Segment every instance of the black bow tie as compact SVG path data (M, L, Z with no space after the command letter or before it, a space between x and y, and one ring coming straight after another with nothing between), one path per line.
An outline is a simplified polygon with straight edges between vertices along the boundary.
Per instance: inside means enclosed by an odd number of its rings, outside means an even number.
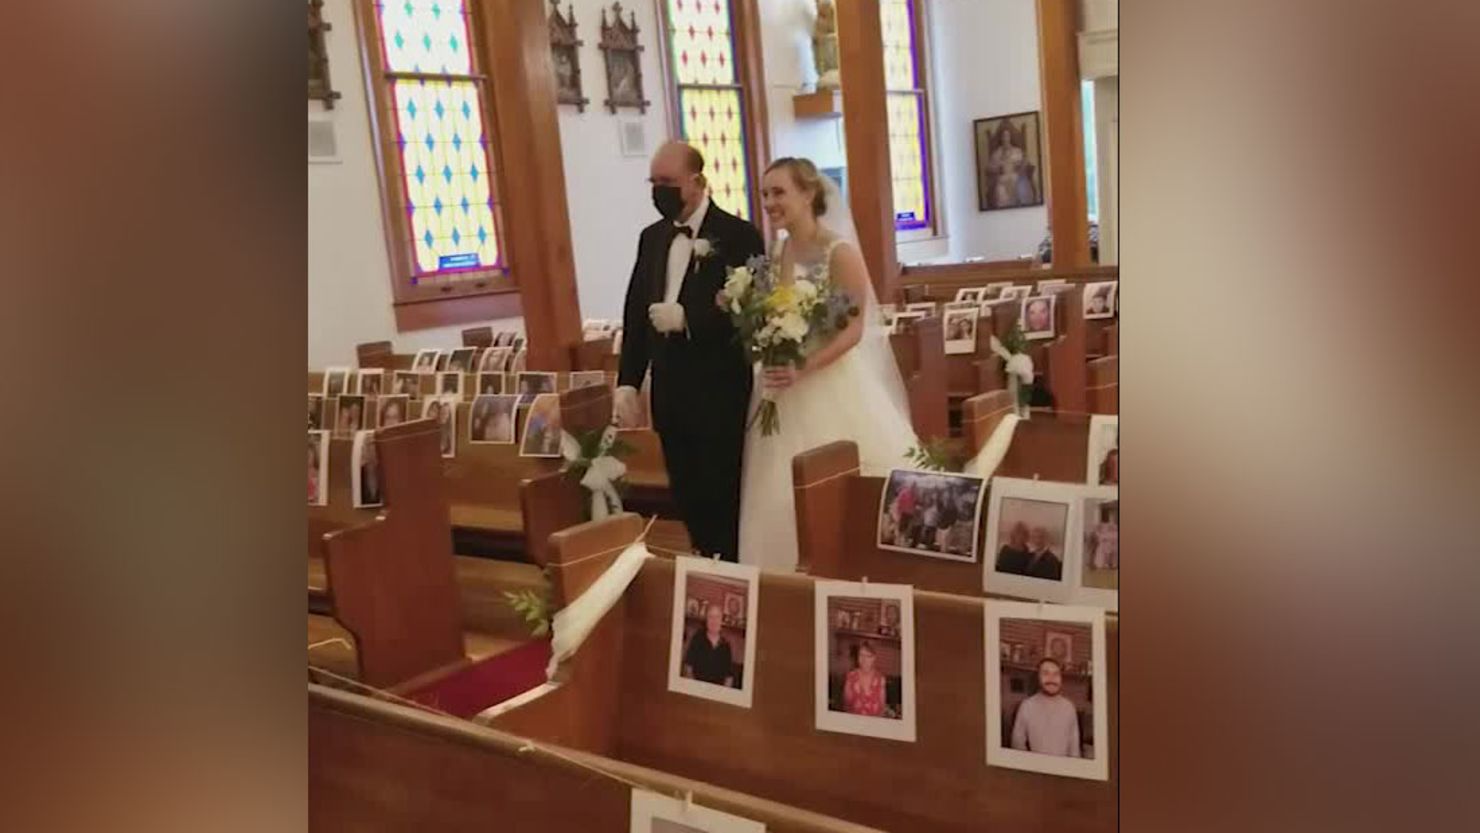
M675 234L686 236L692 239L694 235L693 229L689 226L685 224L675 224L674 229Z

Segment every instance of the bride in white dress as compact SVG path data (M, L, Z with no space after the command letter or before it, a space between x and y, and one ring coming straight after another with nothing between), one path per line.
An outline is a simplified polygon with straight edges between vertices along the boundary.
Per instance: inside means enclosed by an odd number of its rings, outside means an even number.
M771 249L787 281L817 268L856 302L861 314L827 342L808 345L805 368L758 368L751 409L754 414L763 393L768 389L777 403L780 429L774 436L762 436L757 423L746 434L741 493L739 543L741 563L788 571L796 569L798 554L791 464L795 455L841 439L858 445L863 474L881 476L892 468L907 466L906 453L917 441L910 422L906 393L846 205L833 181L820 174L810 159L782 158L770 165L763 180L762 205L774 227L786 233Z

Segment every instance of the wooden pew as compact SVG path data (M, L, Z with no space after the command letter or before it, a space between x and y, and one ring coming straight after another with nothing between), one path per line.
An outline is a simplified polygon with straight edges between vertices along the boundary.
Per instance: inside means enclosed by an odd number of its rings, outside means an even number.
M382 430L376 433L386 506L369 522L324 534L320 543L327 581L324 590L334 619L354 637L359 679L369 685L389 688L431 675L444 674L466 662L452 558L451 535L438 460L439 439L436 425L431 420L419 420Z
M949 437L943 336L941 319L933 316L919 319L907 319L900 324L902 330L890 336L891 344L906 388L913 426L917 435L923 440Z
M363 343L356 346L357 366L363 368L389 368L393 366L394 347L390 341L377 341L375 342Z
M1068 268L1060 266L1045 268L1030 265L1018 268L1007 268L988 263L963 263L959 264L929 264L907 267L902 271L900 282L902 297L908 297L913 301L933 300L939 302L954 300L957 290L963 288L985 286L986 284L1011 282L1017 285L1031 285L1048 280L1064 280L1077 285L1115 280L1119 279L1119 266L1115 264Z
M1099 833L1116 829L1118 769L1113 756L1118 734L1115 686L1109 688L1111 780L1102 783L985 766L986 733L983 610L980 599L918 591L914 597L918 740L908 743L819 731L814 727L813 579L801 574L761 573L753 708L740 709L667 691L674 564L651 558L549 689L490 718L494 728L759 795L805 809L893 831L914 831L1051 830L1057 833ZM558 533L552 543L552 578L561 598L575 598L641 529L640 518L621 516ZM1113 618L1107 623L1107 670L1113 681L1118 669L1118 631Z
M1056 410L1080 413L1088 411L1087 390L1088 386L1087 365L1087 323L1083 317L1082 292L1071 291L1058 293L1055 307L1056 329L1057 336L1045 348L1046 363L1044 369L1047 386L1053 398Z
M523 737L461 720L318 685L308 685L309 828L316 831L349 830L371 833L431 830L526 831L533 833L625 833L629 832L631 783L671 796L692 795L694 803L762 822L771 833L881 833L876 830L665 772L546 743L530 746Z
M464 347L491 347L494 337L492 328L488 326L468 328L461 331L461 342Z
M885 478L861 475L857 446L842 440L799 455L792 462L799 548L799 571L815 576L856 581L867 575L873 581L907 583L928 590L971 596L982 596L984 565L991 561L981 550L985 521L978 537L978 559L976 563L922 556L882 549L876 545L876 525ZM997 471L998 476L1082 483L1088 454L1089 415L1035 412L1030 420L1018 422L1012 441ZM973 417L980 417L976 449L1011 407L1003 394L989 394L967 402Z
M1118 356L1110 355L1088 362L1088 409L1091 413L1106 414L1118 414Z

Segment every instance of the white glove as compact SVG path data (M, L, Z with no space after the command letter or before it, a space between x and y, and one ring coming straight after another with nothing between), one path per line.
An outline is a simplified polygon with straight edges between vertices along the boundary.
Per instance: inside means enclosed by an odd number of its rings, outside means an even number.
M620 386L615 389L614 408L618 426L622 428L634 428L640 424L641 408L637 389L630 386Z
M649 315L651 323L658 333L675 333L685 330L686 320L684 309L679 303L656 303L649 306Z

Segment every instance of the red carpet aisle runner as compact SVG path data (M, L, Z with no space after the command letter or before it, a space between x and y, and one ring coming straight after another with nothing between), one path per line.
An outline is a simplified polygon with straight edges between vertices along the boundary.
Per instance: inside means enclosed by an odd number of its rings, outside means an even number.
M551 656L550 642L542 639L530 642L500 654L483 659L452 675L406 695L410 699L462 718L470 718L484 710L546 682L546 668Z

